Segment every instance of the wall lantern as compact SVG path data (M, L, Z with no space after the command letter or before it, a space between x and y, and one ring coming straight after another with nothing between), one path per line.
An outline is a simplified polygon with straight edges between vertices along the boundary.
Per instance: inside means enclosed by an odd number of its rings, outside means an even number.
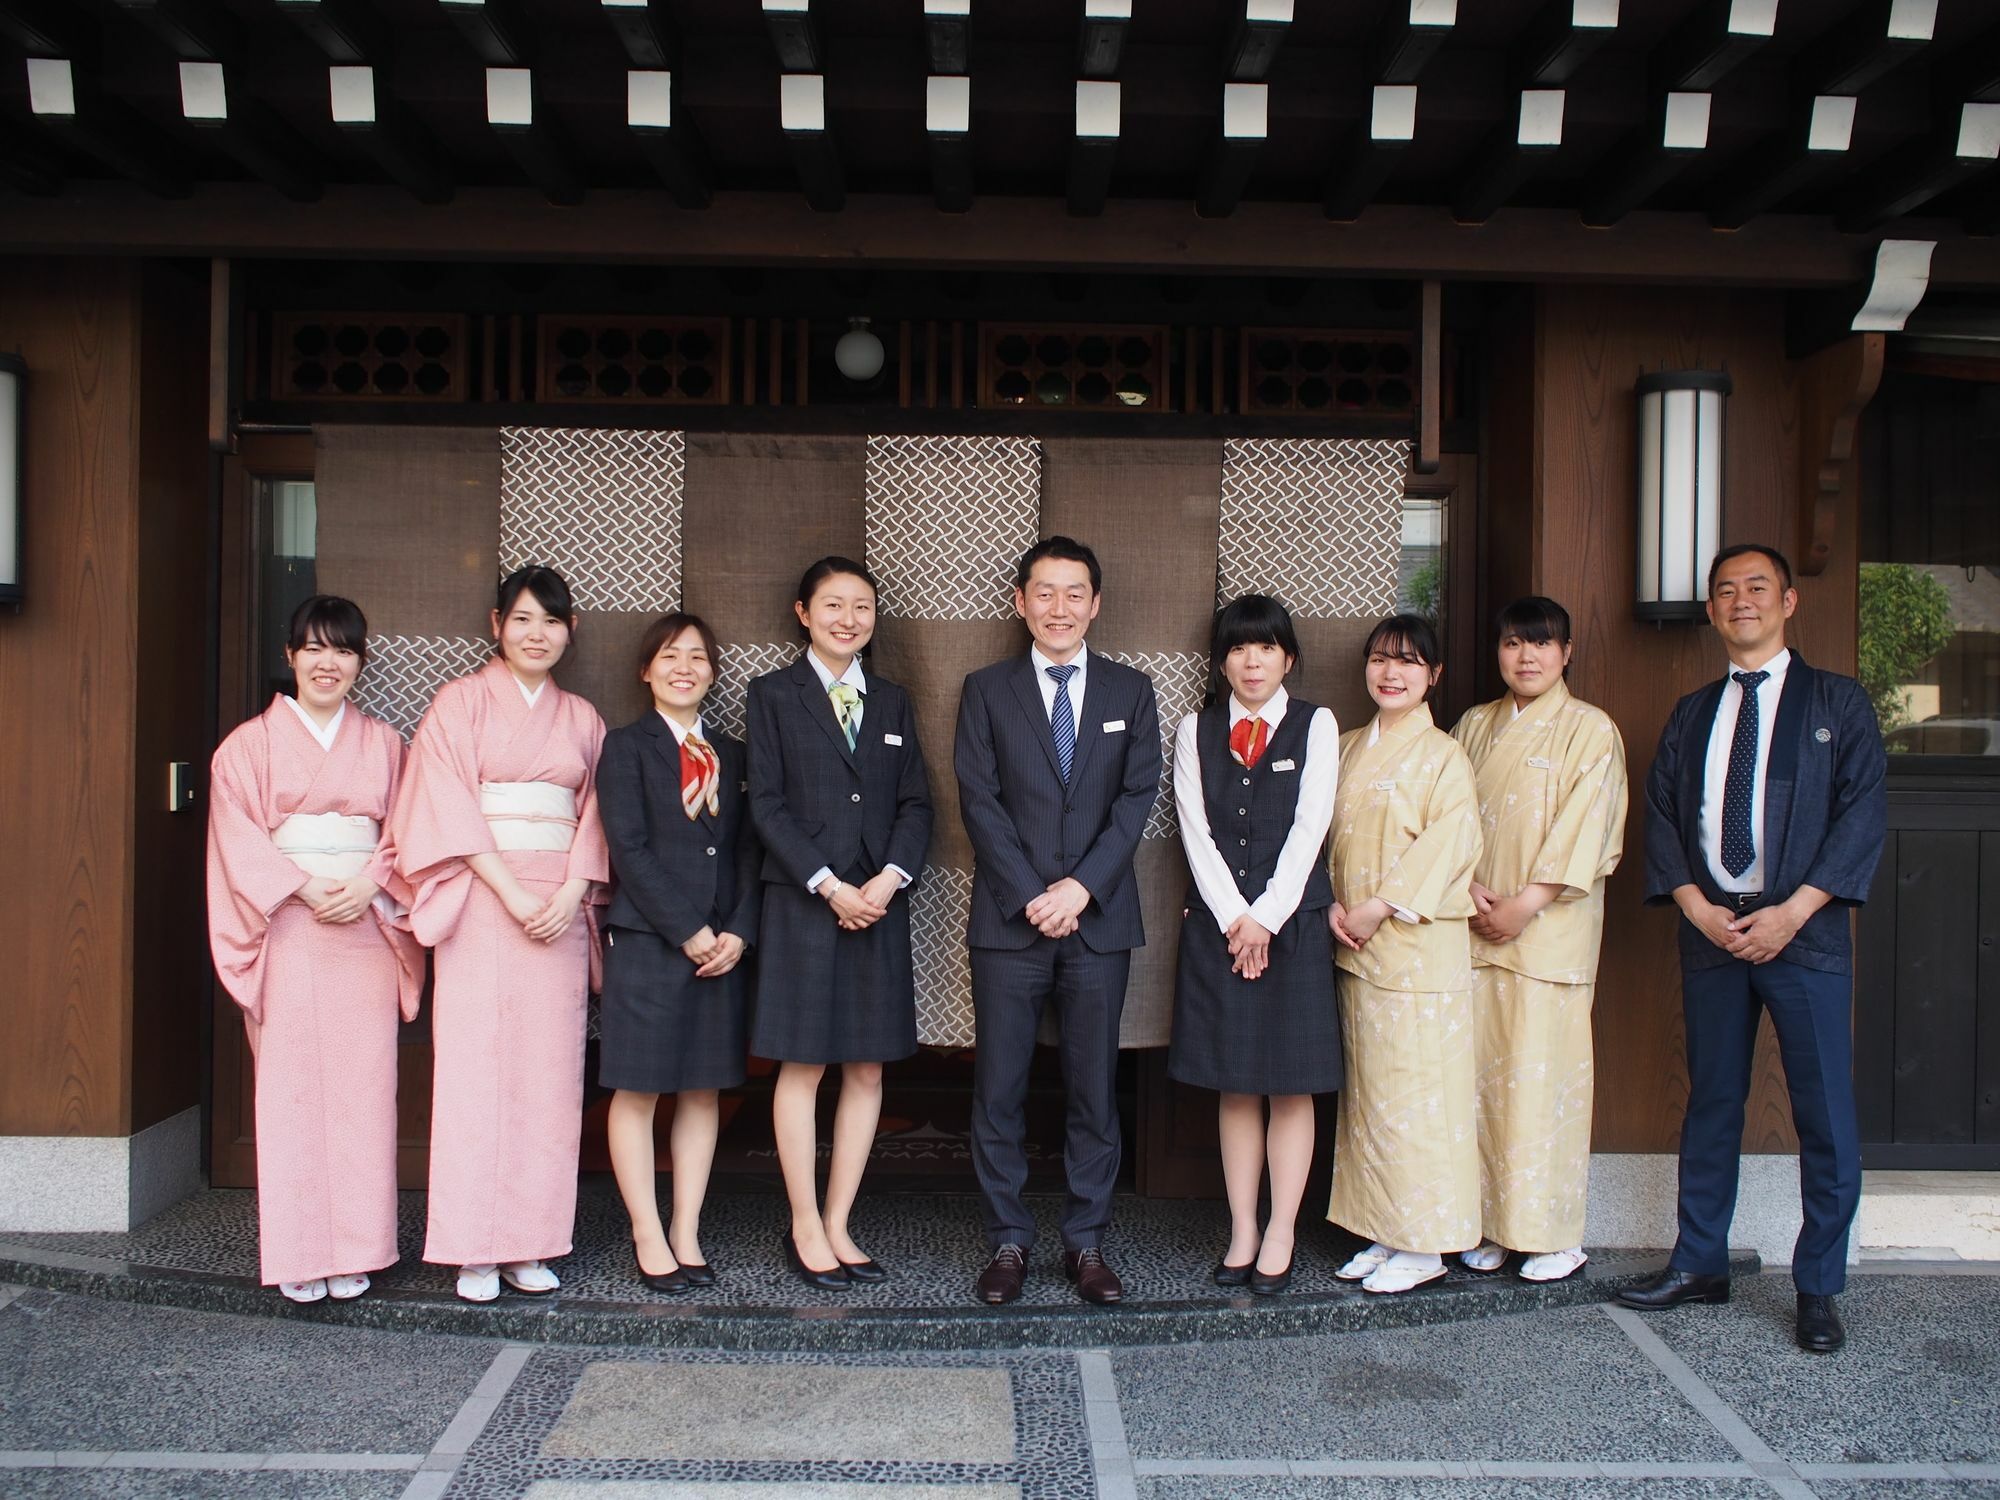
M1692 370L1645 373L1638 378L1638 557L1635 615L1656 622L1705 619L1707 570L1720 546L1723 493L1724 400L1734 388L1727 372Z
M885 361L885 350L882 340L871 330L869 318L851 317L847 331L836 342L833 355L836 366L845 379L856 384L865 384L875 379L882 371Z
M21 532L25 471L22 454L25 423L26 364L19 356L0 352L0 606L20 610L23 599Z

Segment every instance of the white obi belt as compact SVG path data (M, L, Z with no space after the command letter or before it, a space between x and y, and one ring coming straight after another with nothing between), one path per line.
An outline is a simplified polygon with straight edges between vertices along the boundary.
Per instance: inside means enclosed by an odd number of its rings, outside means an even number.
M567 787L547 782L480 783L480 809L491 830L498 850L567 852L572 846L578 822L575 791Z
M329 812L318 814L294 814L286 818L271 835L278 850L308 875L344 882L362 874L379 848L381 832L379 823L370 817Z

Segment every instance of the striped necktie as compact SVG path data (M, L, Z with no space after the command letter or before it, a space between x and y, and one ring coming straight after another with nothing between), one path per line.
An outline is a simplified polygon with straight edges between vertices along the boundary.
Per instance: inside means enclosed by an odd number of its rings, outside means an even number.
M718 814L719 757L711 745L690 731L680 743L681 796L684 809L689 820L697 819L705 811L711 818Z
M1073 664L1048 666L1044 670L1057 686L1051 710L1051 727L1061 777L1066 786L1071 776L1076 746L1076 721L1068 690L1069 681L1079 669Z

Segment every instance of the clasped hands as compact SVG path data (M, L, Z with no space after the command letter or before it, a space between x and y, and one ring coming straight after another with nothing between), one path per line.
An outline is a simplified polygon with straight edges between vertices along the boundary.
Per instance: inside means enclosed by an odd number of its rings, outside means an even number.
M858 887L831 877L822 882L817 891L832 909L841 929L857 932L870 926L886 915L892 898L901 887L901 878L895 870L884 870Z
M567 929L576 916L589 887L588 880L565 881L545 903L516 881L510 882L511 889L500 891L501 900L512 918L521 924L524 934L532 940L548 943L553 941Z
M696 978L719 977L734 968L744 953L746 946L744 939L736 934L727 932L717 935L710 926L705 925L681 946L684 956L697 965Z
M365 877L358 875L344 881L315 876L309 879L295 893L309 908L318 922L337 925L351 924L364 915L380 888Z
M1246 911L1231 923L1225 934L1232 960L1231 970L1247 980L1256 980L1268 967L1272 932Z
M1045 937L1060 939L1077 931L1081 915L1092 899L1090 892L1072 877L1064 877L1049 885L1043 893L1029 901L1024 909L1025 918Z
M1490 944L1505 945L1517 940L1529 922L1561 894L1562 886L1551 883L1532 883L1510 896L1502 896L1474 880L1469 888L1477 909L1469 921L1469 928L1475 936Z
M1328 910L1329 926L1336 940L1346 947L1357 952L1372 938L1383 922L1392 915L1393 907L1380 896L1367 899L1351 910L1337 900Z
M1791 899L1739 915L1708 901L1695 886L1687 885L1674 891L1675 899L1690 922L1714 945L1740 960L1761 965L1777 957L1787 947L1808 918L1829 898L1810 887L1801 887Z

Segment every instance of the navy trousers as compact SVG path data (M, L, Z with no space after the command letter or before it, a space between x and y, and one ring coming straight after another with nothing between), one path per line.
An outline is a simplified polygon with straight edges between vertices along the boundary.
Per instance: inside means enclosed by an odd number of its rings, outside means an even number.
M1690 1093L1682 1134L1679 1175L1679 1238L1669 1264L1697 1275L1727 1273L1728 1236L1737 1197L1740 1147L1760 1009L1772 1014L1799 1142L1803 1222L1792 1260L1793 1279L1802 1294L1836 1294L1844 1288L1848 1234L1860 1199L1861 1163L1852 1079L1851 979L1776 960L1759 966L1738 960L1683 974L1683 992Z
M1060 1229L1066 1250L1098 1247L1109 1223L1122 1146L1115 1091L1120 1021L1130 967L1130 951L1096 953L1073 934L1058 940L1039 937L1024 949L970 948L976 1034L971 1139L974 1170L986 1201L989 1248L1011 1243L1030 1249L1035 1241L1035 1222L1026 1205L1025 1101L1040 1019L1047 1003L1056 1005L1066 1104L1065 1173L1068 1192Z

